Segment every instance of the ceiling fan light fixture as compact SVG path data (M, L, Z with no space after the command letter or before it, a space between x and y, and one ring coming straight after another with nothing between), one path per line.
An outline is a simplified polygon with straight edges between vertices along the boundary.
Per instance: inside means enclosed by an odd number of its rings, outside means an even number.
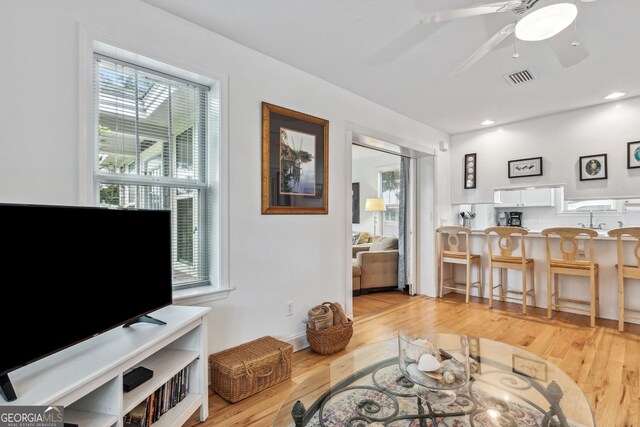
M515 34L518 39L525 41L539 41L548 39L559 33L570 25L575 19L577 15L577 8L575 4L567 3L558 3L535 10L518 21L515 28Z

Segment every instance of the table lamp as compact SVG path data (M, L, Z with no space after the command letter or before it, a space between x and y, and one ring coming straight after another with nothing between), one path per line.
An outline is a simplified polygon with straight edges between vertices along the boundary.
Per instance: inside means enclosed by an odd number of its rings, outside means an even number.
M376 213L379 212L386 211L386 207L383 198L366 198L365 211L370 212L374 212L374 227L373 234L375 237L377 220Z

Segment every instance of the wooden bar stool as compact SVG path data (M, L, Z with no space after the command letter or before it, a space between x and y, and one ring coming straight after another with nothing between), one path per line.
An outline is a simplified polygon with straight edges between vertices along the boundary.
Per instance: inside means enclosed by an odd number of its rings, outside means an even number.
M439 252L440 258L440 296L442 299L444 289L454 290L457 293L463 290L457 287L460 285L465 286L465 291L466 297L465 302L469 304L470 289L473 287L478 288L479 297L482 297L482 282L481 259L480 255L475 255L470 253L469 235L472 233L470 228L456 226L445 226L437 229L440 239L440 248ZM466 283L456 283L455 265L466 265ZM449 263L451 267L451 278L445 281L450 281L450 286L444 286L444 264ZM471 282L471 269L473 265L477 265L477 282ZM460 234L464 234L465 240L464 249L461 249L460 240Z
M599 266L594 261L594 247L593 238L599 236L595 230L571 227L544 228L540 233L546 237L547 269L547 280L548 318L552 319L552 309L565 308L590 313L590 326L595 327L595 318L599 316ZM560 297L558 279L559 274L586 277L590 278L590 301ZM578 245L576 237L580 235L587 235L589 239L589 253L588 260L576 260ZM550 235L556 235L560 237L560 249L563 258L553 258L551 254ZM561 304L563 302L589 305L589 310ZM553 290L552 287L552 274L553 276Z
M509 300L521 301L522 305L522 313L526 316L527 301L527 297L531 295L532 305L535 306L535 269L534 260L526 257L524 237L528 232L526 229L518 227L491 227L484 230L484 232L487 236L487 241L489 257L489 288L490 292L489 299L489 306L493 309L494 288L500 288L500 301ZM505 269L507 270L511 269L520 270L522 274L522 291L508 289L508 283L503 284L502 276ZM499 255L493 253L492 237L492 233L498 236L497 240L500 253ZM520 256L513 256L516 246L512 237L520 238ZM499 268L499 284L494 286L493 275L493 268ZM531 288L527 290L527 272L530 272L531 284ZM520 297L510 297L509 294L516 294Z
M618 262L616 265L618 272L618 302L619 314L618 327L619 331L624 331L624 327L625 311L640 313L640 309L632 308L627 308L625 304L624 289L624 279L633 279L640 280L640 227L629 227L610 230L608 233L609 236L617 238L617 256ZM636 260L636 265L624 265L624 258L623 243L622 236L629 236L635 239L636 244L633 253ZM628 319L640 320L640 317L635 317L627 316Z

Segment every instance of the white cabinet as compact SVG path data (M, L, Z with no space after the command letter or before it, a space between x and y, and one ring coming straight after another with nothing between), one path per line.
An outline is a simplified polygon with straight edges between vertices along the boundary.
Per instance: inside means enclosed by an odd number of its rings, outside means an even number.
M519 207L521 200L521 190L502 190L497 193L499 193L499 197L497 202L503 207Z
M19 399L13 402L6 402L0 398L0 406L11 405L64 405L64 421L84 427L123 427L123 416L188 366L188 387L185 398L159 418L154 426L181 426L199 409L199 420L204 421L208 415L208 357L206 319L209 308L176 306L172 305L150 314L154 317L165 321L166 325L137 324L127 328L118 327L14 371L9 374ZM123 391L123 374L138 366L143 366L153 370L153 377L128 393Z
M555 206L554 188L536 188L534 189L510 190L496 190L494 196L494 202L499 208L508 207L540 207Z
M521 206L555 206L554 192L552 188L536 188L538 189L521 190Z

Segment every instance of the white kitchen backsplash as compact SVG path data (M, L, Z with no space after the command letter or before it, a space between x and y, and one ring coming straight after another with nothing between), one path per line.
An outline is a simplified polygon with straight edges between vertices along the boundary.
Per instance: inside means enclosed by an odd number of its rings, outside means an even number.
M564 226L578 226L580 222L589 225L589 212L571 213L559 213L557 207L530 207L508 208L496 208L494 204L467 204L465 205L459 205L459 211L471 211L476 213L476 216L472 222L472 228L478 230L497 225L497 216L499 212L510 211L516 211L523 212L523 226L533 231L538 231L547 227ZM625 227L630 226L640 226L640 212L635 211L622 213L610 212L594 212L594 217L593 222L596 226L601 223L606 224L601 227L606 230L620 227L617 221L621 221ZM458 216L458 223L462 226L462 219Z
M475 230L481 230L496 225L496 211L493 204L464 204L459 206L459 212L469 211L475 213L476 215L472 221L471 228ZM455 220L456 225L462 225L462 219L458 214L456 221Z

